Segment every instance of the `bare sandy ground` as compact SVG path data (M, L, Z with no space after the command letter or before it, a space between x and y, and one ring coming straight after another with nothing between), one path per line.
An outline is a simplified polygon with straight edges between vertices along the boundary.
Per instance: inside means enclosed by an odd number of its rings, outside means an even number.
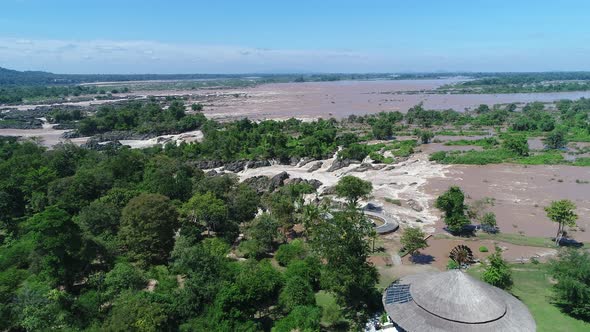
M530 236L541 237L550 237L555 235L556 225L547 218L543 207L548 206L552 200L571 199L577 206L577 213L579 217L577 231L569 231L570 235L579 241L590 242L590 184L579 183L575 180L590 181L590 168L585 167L536 165L528 166L504 164L479 166L463 165L454 165L447 168L446 177L431 178L428 182L425 191L436 197L452 185L459 185L468 196L467 203L486 197L491 197L495 199L494 206L490 207L490 211L495 212L501 232L508 233L518 233ZM436 227L441 230L443 225L439 222Z

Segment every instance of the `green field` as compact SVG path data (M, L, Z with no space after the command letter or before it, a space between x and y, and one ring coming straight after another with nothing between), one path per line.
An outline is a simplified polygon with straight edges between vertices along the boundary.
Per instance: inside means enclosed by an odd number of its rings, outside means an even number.
M515 296L525 303L531 312L537 324L537 331L566 331L570 332L581 331L590 331L590 323L575 319L561 312L558 307L554 306L551 302L551 284L549 280L549 274L547 270L547 265L543 264L512 264L514 284L510 292ZM473 268L467 271L474 276L479 277L481 270L480 268Z

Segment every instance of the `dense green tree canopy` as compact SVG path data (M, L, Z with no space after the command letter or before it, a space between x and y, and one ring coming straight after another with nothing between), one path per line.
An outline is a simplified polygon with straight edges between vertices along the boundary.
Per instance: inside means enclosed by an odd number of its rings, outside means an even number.
M555 300L565 311L575 317L590 321L590 254L583 250L568 249L559 253L558 259L554 260L551 264L551 271L556 282L553 287Z
M167 197L156 194L143 194L132 199L122 211L121 224L121 228L118 235L122 248L132 260L136 261L142 264L158 264L166 262L174 244L174 239L173 237L177 227L177 219L178 215L175 207L172 205Z
M365 198L371 193L372 189L372 185L370 182L362 180L358 178L353 176L348 175L341 178L338 182L335 189L338 196L346 199L350 206L356 207L356 206L360 198Z
M465 226L469 224L469 221L465 215L466 209L464 202L465 195L460 188L456 186L453 186L447 191L437 198L435 205L436 207L444 212L444 220L450 232L461 232Z

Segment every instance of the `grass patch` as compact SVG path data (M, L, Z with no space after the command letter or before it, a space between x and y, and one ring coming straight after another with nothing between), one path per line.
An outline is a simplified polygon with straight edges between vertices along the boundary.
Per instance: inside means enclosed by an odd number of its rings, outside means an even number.
M439 131L435 132L435 135L442 136L480 136L487 135L490 134L486 131L465 131L461 130L457 131L447 130L441 130L443 131Z
M528 156L517 159L517 163L528 165L547 165L562 164L566 163L561 153L557 151L546 151L548 152L543 152Z
M514 284L510 292L524 303L528 307L536 322L537 326L537 331L590 331L590 323L575 319L561 312L558 307L551 304L551 299L552 293L549 278L548 266L545 264L512 264ZM481 267L475 267L468 270L468 273L479 279L482 272Z
M584 128L575 127L573 128L568 128L567 136L567 140L571 142L590 142L590 131Z
M503 233L491 234L481 232L477 234L477 238L482 239L510 243L515 245L530 246L534 247L555 248L557 247L553 241L549 238L535 237L531 237L525 236L518 234L513 234Z
M480 165L506 163L513 163L525 165L557 165L590 166L590 158L579 158L573 162L569 162L565 160L561 152L553 150L535 153L528 156L518 156L508 150L501 148L492 148L482 151L477 151L473 150L467 151L440 151L431 154L429 160L447 164L461 164Z
M572 161L572 165L577 166L586 166L586 167L590 166L590 157L585 157L581 158L577 158L573 163Z
M443 151L436 152L430 155L430 161L436 161L447 164L464 164L481 165L502 163L514 157L514 154L509 151L502 149L489 149L484 151L476 151L472 150L463 152L461 151L451 151L447 152Z
M467 140L463 139L454 141L449 141L443 144L446 146L480 146L484 148L485 149L490 149L498 145L499 145L499 143L497 139L493 137L489 137L489 138L480 139L476 140Z

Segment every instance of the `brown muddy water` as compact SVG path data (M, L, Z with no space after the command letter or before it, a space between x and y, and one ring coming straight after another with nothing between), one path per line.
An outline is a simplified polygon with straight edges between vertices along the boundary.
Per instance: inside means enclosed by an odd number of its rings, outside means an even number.
M549 205L553 200L568 199L573 201L577 206L577 213L579 217L577 230L569 232L570 236L580 241L590 242L590 185L583 181L590 181L590 168L559 165L555 166L540 165L530 166L504 164L479 166L461 165L454 165L447 169L446 177L430 179L426 187L426 191L436 197L453 185L458 185L463 189L466 195L468 204L475 200L490 197L495 199L495 203L489 210L495 213L501 232L520 234L538 237L549 237L554 236L558 226L547 218L543 208ZM438 221L437 229L442 229L442 222Z
M313 83L283 83L262 85L250 88L218 90L209 90L199 97L205 105L205 115L214 118L231 118L248 117L258 119L283 119L293 117L306 119L335 117L343 118L353 114L360 115L389 111L398 111L405 112L411 107L422 102L427 109L453 109L460 111L483 104L523 103L536 101L551 102L563 99L578 99L582 97L590 97L590 92L503 94L469 94L461 95L417 93L413 94L399 94L404 91L425 91L434 89L442 85L458 81L451 79L433 80L366 81L317 82Z
M536 101L551 102L563 99L578 99L582 97L590 97L590 91L580 92L506 94L433 94L427 92L443 85L460 82L460 79L433 79L425 80L342 81L330 82L287 83L265 84L253 87L241 88L196 90L135 91L117 96L143 100L149 96L188 96L187 104L199 102L205 105L204 114L210 118L221 119L231 119L247 117L254 119L285 119L293 117L305 119L326 118L332 117L343 118L353 114L362 115L387 111L398 111L405 112L411 107L422 102L427 109L453 109L460 111L483 104L523 103ZM82 107L117 102L121 100L97 100L93 101L69 102L62 104ZM1 106L0 108L33 109L37 105L23 105L15 107ZM413 94L403 94L409 91Z

